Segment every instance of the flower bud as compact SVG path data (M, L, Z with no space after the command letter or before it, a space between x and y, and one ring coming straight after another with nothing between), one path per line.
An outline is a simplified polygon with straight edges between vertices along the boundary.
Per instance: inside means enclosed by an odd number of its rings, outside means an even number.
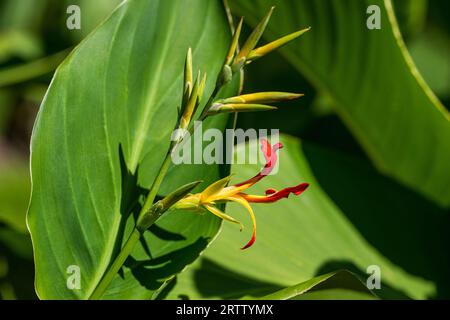
M232 62L237 50L242 27L243 23L243 18L242 16L237 27L233 35L233 37L228 53L226 58L225 65L231 65Z
M249 63L258 59L279 48L285 45L299 37L311 29L310 27L298 31L278 39L268 44L253 50L248 54L247 59L247 63Z
M271 7L271 8L264 18L262 20L256 27L243 46L241 50L237 56L234 64L238 63L242 58L246 59L250 52L255 48L263 34L271 17L272 14L275 7Z
M276 110L278 108L271 106L259 104L235 104L231 103L233 104L216 104L212 106L208 112L208 115L212 115L225 113L244 112L256 112Z
M262 92L258 93L252 93L224 99L218 101L215 103L228 104L244 104L248 103L257 104L264 104L278 102L288 101L292 100L297 99L303 96L303 94L292 93L286 92Z
M176 204L180 200L186 196L203 181L196 181L185 185L179 188L153 205L148 212L144 213L137 221L137 226L138 230L142 233L146 230L166 211Z

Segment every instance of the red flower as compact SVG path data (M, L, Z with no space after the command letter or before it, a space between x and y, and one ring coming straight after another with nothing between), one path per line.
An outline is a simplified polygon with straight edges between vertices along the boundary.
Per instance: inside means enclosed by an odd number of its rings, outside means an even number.
M252 236L250 240L242 249L243 250L252 246L256 238L256 219L249 203L272 203L284 198L288 198L290 194L299 195L305 191L309 185L308 183L303 183L293 187L290 187L277 191L273 189L268 189L265 196L245 194L243 191L254 185L271 173L277 162L277 151L282 148L282 144L278 143L273 146L265 139L260 142L262 142L262 151L265 157L266 164L260 172L252 178L241 183L229 186L230 176L220 180L212 184L201 193L189 195L178 202L174 207L179 209L202 210L204 209L223 219L240 225L242 230L243 226L240 222L218 209L215 205L222 202L235 202L241 204L248 212L252 220L253 226Z

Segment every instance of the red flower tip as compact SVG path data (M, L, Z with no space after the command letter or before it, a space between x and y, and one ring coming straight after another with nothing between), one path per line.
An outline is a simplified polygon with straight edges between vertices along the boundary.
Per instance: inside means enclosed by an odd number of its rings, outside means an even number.
M252 236L252 237L248 243L243 247L240 249L243 250L247 249L253 245L256 239L256 231L253 231Z
M257 203L271 203L276 202L283 198L288 198L290 194L300 195L309 187L309 183L303 183L296 186L283 189L279 191L275 191L274 189L270 189L266 191L266 196L257 196L245 194L241 194L248 202Z
M275 201L276 201L282 198L288 198L291 193L292 193L298 196L299 195L303 193L309 186L309 184L307 183L303 183L296 186L283 189L271 195L271 197L276 198Z
M267 195L271 195L277 192L276 191L276 190L272 188L268 189L265 191L266 196Z
M309 186L309 183L303 183L293 188L293 189L295 191L291 192L298 196L299 195L305 191Z

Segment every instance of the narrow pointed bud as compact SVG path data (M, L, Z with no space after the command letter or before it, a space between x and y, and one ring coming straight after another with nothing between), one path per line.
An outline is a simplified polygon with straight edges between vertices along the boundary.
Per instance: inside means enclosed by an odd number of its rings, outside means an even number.
M198 94L198 98L197 102L198 106L200 104L202 100L205 87L207 78L207 74L205 73L199 85Z
M208 115L212 115L225 113L244 112L255 112L270 111L278 109L276 107L260 104L243 104L235 103L237 104L232 103L234 104L216 104L211 107L208 113Z
M184 78L184 91L188 90L189 92L189 96L190 96L192 92L193 80L193 75L192 56L192 50L193 49L189 48L187 54L185 63Z
M179 188L161 200L155 203L150 209L150 210L140 217L137 222L137 226L138 230L142 233L150 227L163 213L169 209L180 200L186 196L203 181L196 181L185 185Z
M242 95L221 100L220 100L215 103L228 104L240 104L244 103L263 104L278 102L288 101L297 99L303 96L303 94L292 93L286 92L261 92L259 93L255 93Z
M198 104L198 94L200 82L200 71L199 74L191 93L190 97L184 109L182 116L180 120L180 128L185 129L188 127L196 108Z
M250 62L254 61L281 47L296 39L311 29L310 27L303 29L283 37L272 42L268 44L253 50L250 52L247 58L247 61Z
M204 181L198 180L200 181L195 181L182 186L165 197L161 200L162 207L166 210L173 206L174 204L192 192L192 190L196 188L197 186L203 182Z
M191 48L189 48L186 56L184 72L183 90L183 94L181 108L181 112L182 114L184 110L192 92L193 87L193 83L192 62L192 52Z
M243 23L243 18L242 16L235 31L233 35L233 38L227 55L225 65L231 65L231 64L236 53Z
M250 52L255 48L263 34L271 17L272 14L275 7L272 7L266 15L256 27L243 46L236 58L234 64L239 63L243 60L241 59L246 59Z

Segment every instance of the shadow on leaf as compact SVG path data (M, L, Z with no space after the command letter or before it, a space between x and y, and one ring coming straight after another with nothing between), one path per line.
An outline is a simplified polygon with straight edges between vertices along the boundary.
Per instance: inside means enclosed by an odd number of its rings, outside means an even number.
M138 280L141 285L150 290L157 290L168 280L174 275L182 271L186 265L188 265L194 262L198 256L198 252L199 252L205 249L208 243L207 239L203 238L199 238L197 241L180 249L156 258L141 260L137 260L130 256L126 261L125 266L130 269L134 277Z
M370 244L393 263L400 267L410 274L433 281L437 289L436 295L428 298L450 298L450 292L450 252L447 247L450 242L450 234L447 230L450 226L450 216L446 210L442 209L419 194L401 185L392 179L380 174L368 163L360 159L325 149L311 144L303 143L302 148L304 153L315 176L323 189Z

